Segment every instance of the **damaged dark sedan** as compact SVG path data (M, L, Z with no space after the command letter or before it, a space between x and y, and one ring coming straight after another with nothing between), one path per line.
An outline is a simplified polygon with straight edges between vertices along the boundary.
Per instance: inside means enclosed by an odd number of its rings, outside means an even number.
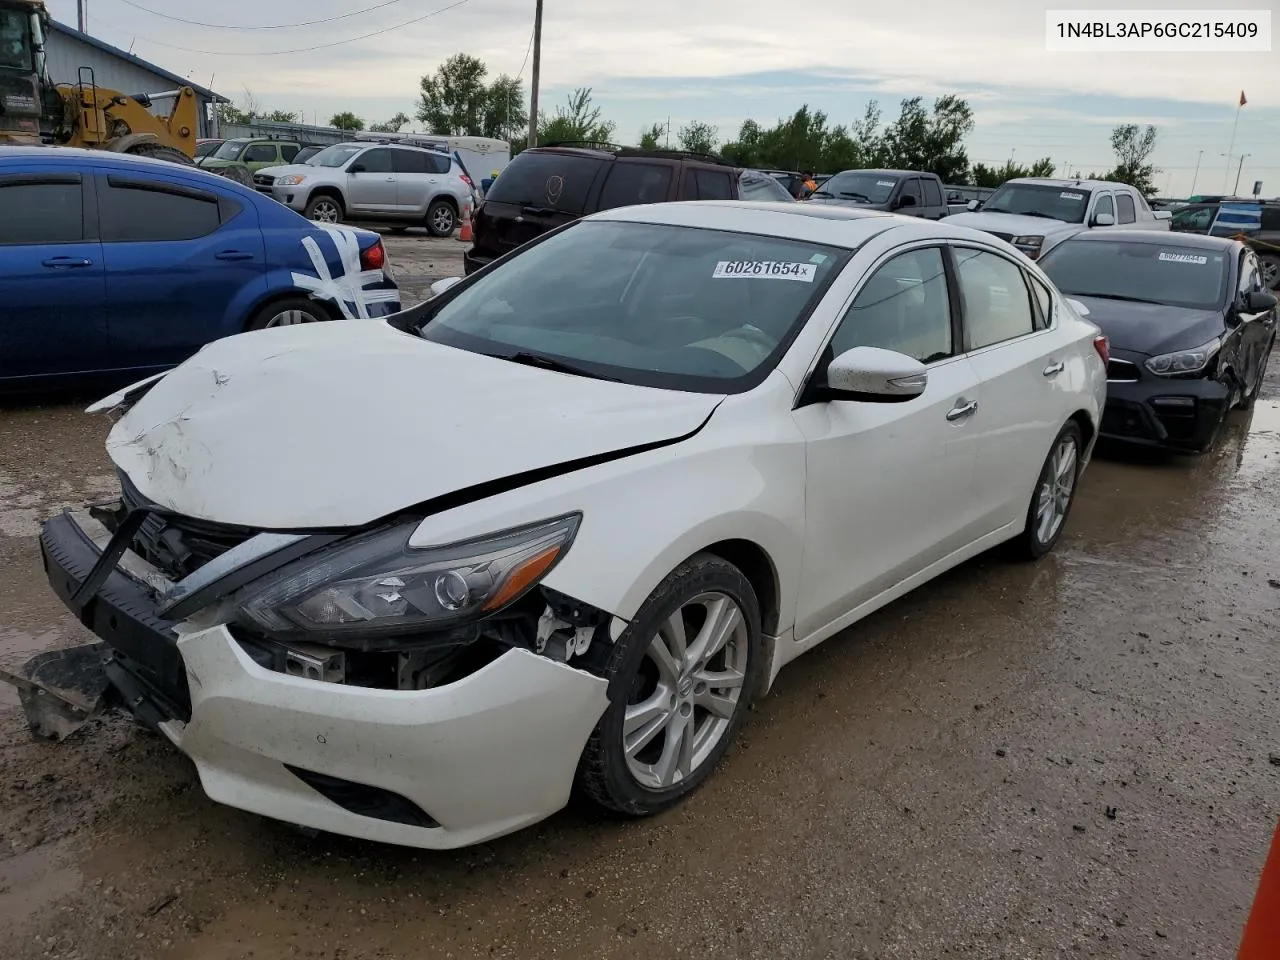
M1101 431L1103 437L1180 452L1199 453L1209 449L1225 416L1232 408L1248 409L1259 392L1276 333L1276 297L1264 288L1255 252L1231 239L1136 231L1089 231L1061 244L1042 259L1041 266L1064 294L1087 307L1089 319L1109 337L1108 396Z

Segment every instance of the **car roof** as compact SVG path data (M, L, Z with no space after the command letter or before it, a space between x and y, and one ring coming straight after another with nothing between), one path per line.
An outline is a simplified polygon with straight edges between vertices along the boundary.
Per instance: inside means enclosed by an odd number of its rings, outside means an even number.
M903 231L904 241L929 238L979 241L988 244L1002 243L989 234L972 228L877 211L863 210L833 205L759 201L708 201L673 202L620 207L592 214L583 220L635 222L723 230L805 241L847 248L856 248L877 235L891 229Z
M1067 178L1049 178L1025 177L1011 179L1005 183L1036 185L1055 187L1067 187L1096 189L1124 187L1129 185L1116 182L1098 180Z
M876 175L893 176L905 176L910 175L917 176L928 171L877 168L850 168L839 173L863 173Z
M72 165L80 165L90 161L107 166L127 169L131 167L164 172L177 172L187 176L205 179L214 184L225 185L235 182L204 170L194 165L179 164L157 158L82 148L45 146L38 147L0 145L0 162L11 160L17 161L35 159L40 162L52 161ZM255 193L250 188L243 188L246 192Z
M1125 242L1155 246L1166 246L1175 245L1187 248L1214 251L1222 251L1243 247L1239 242L1227 237L1216 237L1199 234L1143 229L1127 229L1114 227L1110 229L1084 231L1068 239L1065 243L1088 243L1114 241Z

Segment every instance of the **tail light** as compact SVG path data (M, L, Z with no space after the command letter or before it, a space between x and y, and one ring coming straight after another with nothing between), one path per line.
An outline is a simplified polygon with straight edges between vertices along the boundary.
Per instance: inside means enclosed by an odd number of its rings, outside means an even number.
M474 187L474 183L470 177L466 174L460 174L460 179L470 187Z
M386 263L386 255L383 243L379 239L371 246L362 251L360 257L361 266L363 270L382 270Z
M1109 342L1106 335L1097 335L1093 341L1093 345L1096 351L1102 360L1104 367L1109 363Z

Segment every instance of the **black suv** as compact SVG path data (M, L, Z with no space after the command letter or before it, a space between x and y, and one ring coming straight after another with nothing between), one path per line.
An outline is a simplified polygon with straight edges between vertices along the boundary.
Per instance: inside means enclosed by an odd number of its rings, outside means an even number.
M1173 211L1169 226L1172 231L1227 237L1242 236L1243 242L1257 254L1265 288L1280 292L1280 200L1260 200L1252 197L1238 198L1199 199Z
M598 211L622 206L682 200L761 200L788 202L792 199L775 179L762 172L738 168L717 157L676 151L631 149L613 145L573 142L529 148L513 158L487 192L473 219L474 245L464 253L464 272L468 275L515 248L559 226Z

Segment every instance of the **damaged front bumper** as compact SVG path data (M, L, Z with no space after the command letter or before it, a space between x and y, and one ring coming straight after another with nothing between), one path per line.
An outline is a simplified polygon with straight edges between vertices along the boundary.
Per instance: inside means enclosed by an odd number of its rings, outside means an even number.
M67 512L44 523L39 541L50 584L77 617L101 639L103 667L124 704L143 721L161 732L195 762L204 788L212 799L272 818L345 835L424 848L451 848L488 840L543 819L566 804L582 748L607 704L605 679L525 649L513 648L462 679L424 690L380 689L305 679L267 669L254 659L225 624L202 625L160 616L154 568L128 549L91 589L84 589L107 544L90 517Z

